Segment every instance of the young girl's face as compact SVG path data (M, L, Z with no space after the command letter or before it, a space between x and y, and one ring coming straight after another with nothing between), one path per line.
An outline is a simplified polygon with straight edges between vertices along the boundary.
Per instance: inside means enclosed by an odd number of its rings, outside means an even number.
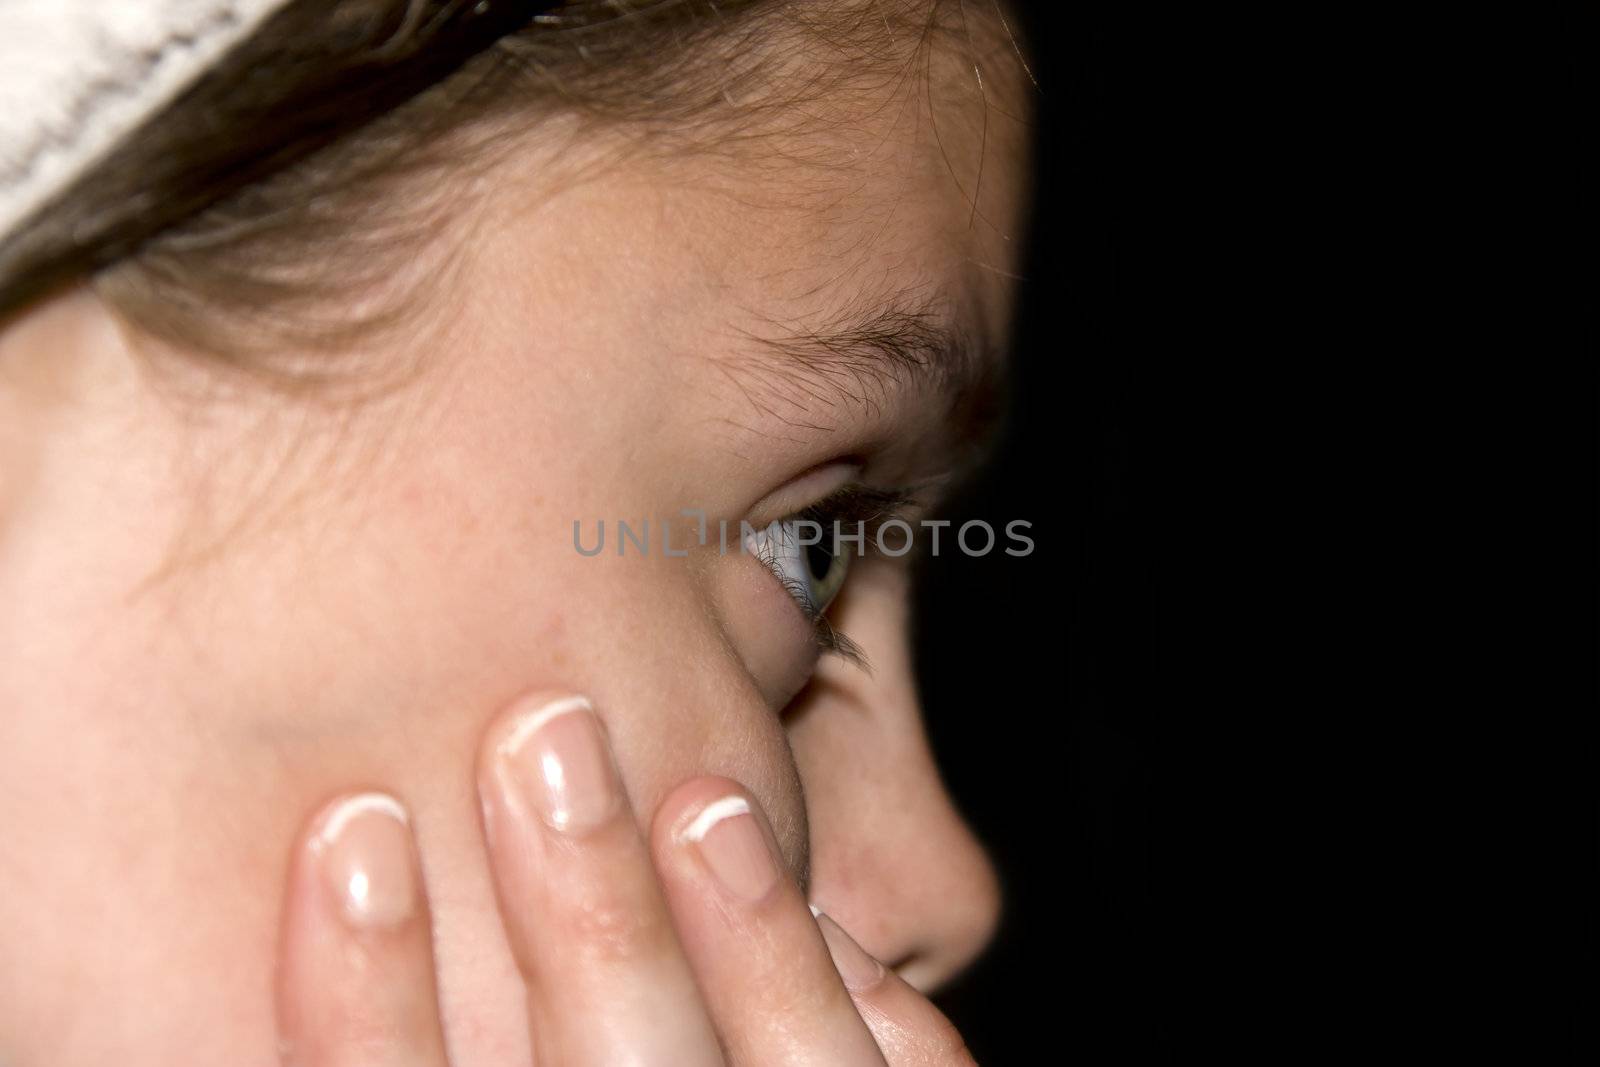
M198 403L183 390L184 371L146 369L92 297L76 295L39 310L4 339L16 407L0 559L0 645L27 662L0 672L0 747L16 765L0 779L0 869L28 872L0 903L0 1052L89 1010L117 1015L136 987L143 1021L105 1034L178 1035L182 1017L236 1020L201 1059L254 1063L272 1045L268 979L287 842L304 815L331 792L366 783L406 797L414 812L437 933L442 1005L462 1062L502 1061L526 1040L514 964L503 945L477 823L471 759L483 723L521 691L585 692L607 726L633 807L646 815L675 783L706 772L739 780L758 796L811 899L918 986L935 987L976 955L998 917L995 875L942 790L922 733L907 641L908 557L775 565L740 549L741 521L760 528L839 497L853 524L849 487L915 491L914 530L945 479L969 458L1002 367L1024 197L1024 74L1000 34L981 34L917 72L841 73L799 119L694 150L534 136L498 161L431 292L415 331L375 355L419 368L405 387L346 409L240 392ZM871 670L822 649L813 615L818 609L868 660ZM620 539L619 520L649 547Z

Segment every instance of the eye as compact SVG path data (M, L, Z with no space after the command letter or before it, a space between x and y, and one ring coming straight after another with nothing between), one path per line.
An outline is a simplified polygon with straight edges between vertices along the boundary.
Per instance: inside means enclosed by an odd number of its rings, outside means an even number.
M838 655L866 670L870 670L862 649L832 626L824 614L840 592L848 575L852 557L873 551L881 524L896 518L916 504L910 490L847 484L793 515L746 534L743 549L756 557L788 592L806 618L813 623L818 645L827 653Z
M828 525L803 515L798 515L753 532L747 537L746 549L763 562L795 600L808 619L816 620L823 614L842 588L849 569L850 545L836 543Z

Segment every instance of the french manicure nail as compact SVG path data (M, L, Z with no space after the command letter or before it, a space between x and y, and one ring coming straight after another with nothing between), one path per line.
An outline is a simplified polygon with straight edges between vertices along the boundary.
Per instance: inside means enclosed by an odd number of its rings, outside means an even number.
M846 987L852 991L861 991L870 988L878 982L884 973L882 965L867 953L836 923L826 915L814 909L819 926L837 971Z
M312 844L344 921L356 931L400 925L417 912L419 894L408 819L403 806L392 797L377 792L350 797L330 813Z
M523 798L549 827L566 834L580 833L604 823L617 808L620 793L613 764L592 705L586 698L575 696L541 704L528 710L510 731L499 748L503 771Z
M779 869L745 797L729 796L707 804L683 830L681 836L697 848L707 867L719 882L734 895L752 902L761 899L779 879Z

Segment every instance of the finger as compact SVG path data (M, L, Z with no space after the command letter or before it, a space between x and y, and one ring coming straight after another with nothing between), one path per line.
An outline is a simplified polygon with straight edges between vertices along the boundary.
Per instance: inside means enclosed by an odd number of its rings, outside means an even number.
M837 970L854 1003L891 1067L971 1067L975 1062L956 1028L940 1010L912 986L863 950L835 921L818 911L816 919Z
M601 723L587 700L577 697L534 696L523 701L489 731L479 758L479 785L502 914L515 954L528 984L531 1036L540 1064L585 1065L639 1064L689 1065L722 1063L719 1046L677 937L614 764Z
M430 928L416 852L405 809L394 798L377 792L347 796L328 805L312 820L293 857L285 910L278 993L280 1043L284 1062L300 1067L446 1067L437 1006Z
M726 778L700 778L677 788L658 810L653 836L657 866L681 936L717 1028L736 1065L826 1064L847 1067L884 1064L882 1057L846 991L797 884L784 867L763 813L752 795Z

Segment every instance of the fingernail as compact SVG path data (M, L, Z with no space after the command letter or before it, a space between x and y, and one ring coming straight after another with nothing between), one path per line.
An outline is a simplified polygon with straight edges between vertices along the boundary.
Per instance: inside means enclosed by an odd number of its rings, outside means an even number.
M853 991L860 991L870 988L878 982L884 973L882 965L867 953L836 923L829 917L813 908L819 926L837 971L846 987Z
M499 748L502 767L524 801L531 806L548 826L562 833L579 833L604 823L617 808L619 790L611 758L590 701L576 695L530 708L510 731Z
M746 799L740 796L728 796L706 805L681 833L682 839L693 844L715 878L732 894L751 902L761 899L778 881L779 869Z
M312 844L345 923L357 930L398 926L417 911L419 894L408 819L403 806L392 797L377 792L348 798L330 813Z

